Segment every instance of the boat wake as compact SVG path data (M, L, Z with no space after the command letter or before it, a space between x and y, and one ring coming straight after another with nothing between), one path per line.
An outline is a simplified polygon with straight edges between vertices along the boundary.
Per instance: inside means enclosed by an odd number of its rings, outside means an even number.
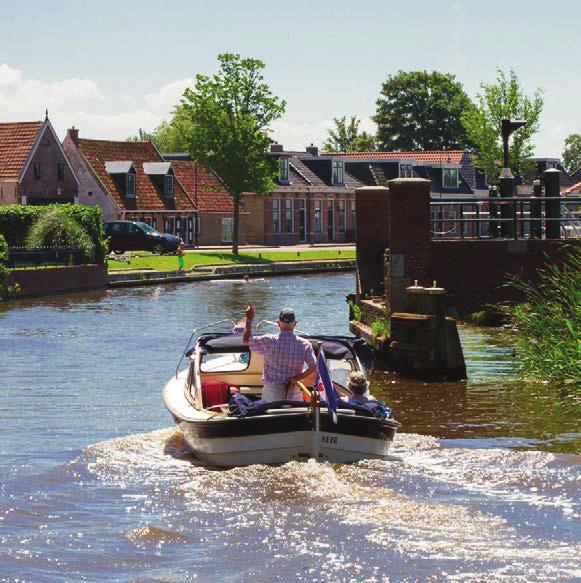
M267 577L275 560L277 572L291 574L308 557L305 579L314 574L324 579L389 575L401 581L412 564L421 565L428 575L461 581L488 580L512 580L543 581L572 579L581 575L574 557L577 539L579 457L535 452L447 447L434 438L412 434L397 434L391 461L365 461L348 465L291 462L277 467L259 465L221 470L206 467L189 454L179 431L168 429L104 442L88 447L84 456L89 472L108 484L129 491L140 490L148 501L136 500L140 509L171 506L172 532L182 533L175 539L145 525L125 535L137 546L152 538L165 536L170 543L185 543L192 531L208 549L220 545L222 559L235 562L242 549L253 566L246 575ZM557 531L547 532L546 524L559 524Z

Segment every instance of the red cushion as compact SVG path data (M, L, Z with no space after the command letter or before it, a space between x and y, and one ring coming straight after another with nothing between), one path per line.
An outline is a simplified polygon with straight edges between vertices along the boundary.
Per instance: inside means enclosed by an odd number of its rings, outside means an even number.
M230 396L228 383L216 381L210 381L202 383L202 396L204 409L214 406L228 403L229 397Z

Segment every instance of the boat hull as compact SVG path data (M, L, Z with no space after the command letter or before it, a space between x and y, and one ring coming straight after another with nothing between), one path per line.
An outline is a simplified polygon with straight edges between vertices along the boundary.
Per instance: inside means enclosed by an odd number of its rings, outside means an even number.
M340 415L338 425L333 424L325 413L321 415L321 430L317 433L311 430L309 415L305 413L290 413L282 415L266 415L239 419L233 418L199 421L180 421L179 426L188 445L197 457L211 465L225 467L258 464L278 464L293 461L304 461L318 454L319 461L346 463L366 459L382 459L386 457L396 431L396 424L375 419L350 415Z

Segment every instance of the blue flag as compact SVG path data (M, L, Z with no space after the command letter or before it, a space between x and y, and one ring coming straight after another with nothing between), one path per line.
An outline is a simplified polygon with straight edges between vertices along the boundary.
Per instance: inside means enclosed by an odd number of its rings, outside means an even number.
M339 396L335 389L331 380L331 376L327 366L326 360L322 349L319 353L317 360L317 387L322 399L326 401L328 409L332 416L333 423L338 424L337 407L341 401Z

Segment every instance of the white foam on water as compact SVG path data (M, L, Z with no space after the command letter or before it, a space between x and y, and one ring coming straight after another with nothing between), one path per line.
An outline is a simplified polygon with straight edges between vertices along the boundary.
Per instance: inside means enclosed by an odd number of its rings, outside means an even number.
M129 487L146 486L161 504L178 503L181 533L195 532L198 540L212 548L236 549L277 558L289 565L306 557L317 565L313 568L320 580L346 580L375 572L378 580L385 580L375 558L380 548L404 560L455 565L442 578L457 581L545 581L569 579L581 576L575 557L581 553L581 548L550 538L529 536L498 513L476 508L471 496L496 501L505 507L515 501L533 507L552 506L568 517L578 498L574 492L579 469L568 455L565 464L562 456L544 453L444 447L433 437L399 433L394 444L391 461L366 461L349 465L292 462L279 466L258 465L221 470L207 469L189 454L178 430L166 429L155 432L107 441L89 447L84 454L89 471L108 484ZM458 496L440 494L447 487Z

